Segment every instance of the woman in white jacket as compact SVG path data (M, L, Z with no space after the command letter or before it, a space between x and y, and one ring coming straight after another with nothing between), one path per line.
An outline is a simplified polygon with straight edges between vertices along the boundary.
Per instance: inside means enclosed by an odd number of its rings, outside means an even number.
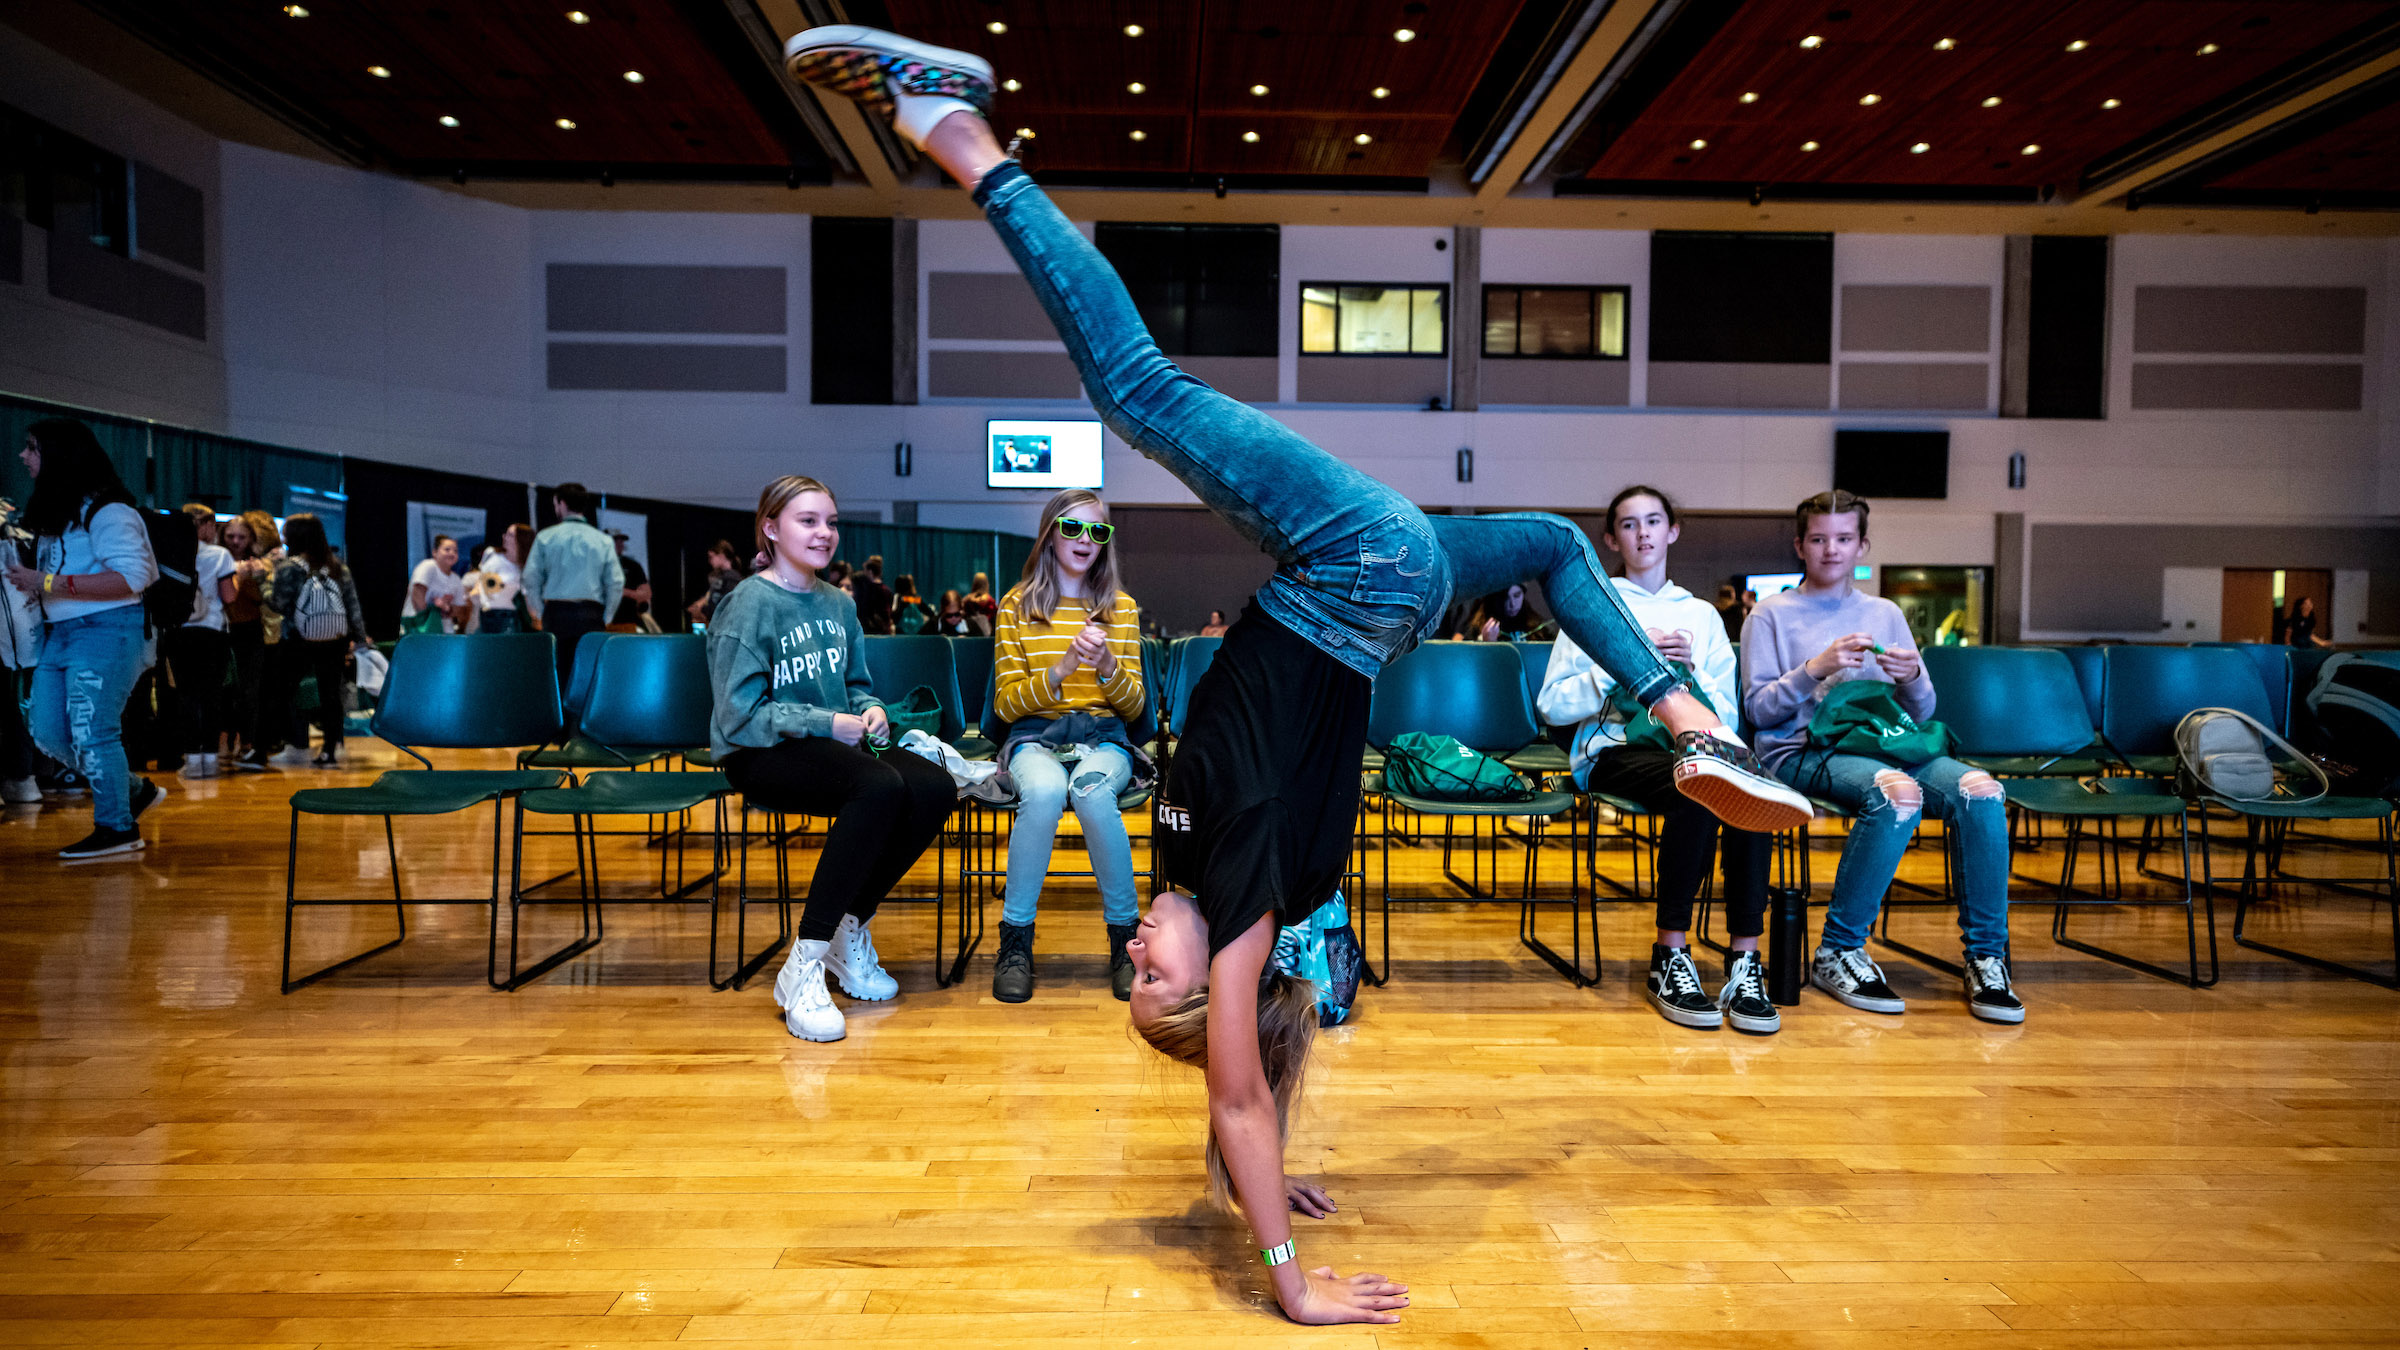
M1729 1022L1740 1031L1765 1034L1780 1030L1780 1015L1766 993L1758 948L1763 928L1772 837L1722 827L1724 895L1731 950L1722 987L1711 997L1687 949L1692 910L1718 849L1721 821L1674 788L1669 749L1627 743L1627 718L1639 709L1628 699L1610 700L1614 680L1564 634L1554 644L1537 705L1546 722L1576 727L1570 756L1577 785L1589 791L1624 798L1663 816L1656 874L1656 933L1647 980L1647 998L1671 1023L1711 1029ZM1676 508L1663 492L1645 485L1619 491L1609 508L1606 544L1623 560L1624 572L1612 584L1663 655L1690 668L1693 683L1714 710L1730 718L1740 706L1736 658L1715 608L1667 579L1668 548L1680 535Z

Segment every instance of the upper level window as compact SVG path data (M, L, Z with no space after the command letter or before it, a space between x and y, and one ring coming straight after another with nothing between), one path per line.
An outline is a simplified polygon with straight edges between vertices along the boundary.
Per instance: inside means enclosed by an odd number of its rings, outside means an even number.
M33 224L123 256L130 254L130 179L127 161L10 107L0 105L0 209Z
M1274 357L1278 352L1280 237L1277 225L1190 225L1100 222L1094 240L1126 286L1155 341L1166 356Z
M1484 356L1489 357L1529 357L1599 359L1625 359L1629 288L1622 286L1584 287L1543 287L1487 286L1484 291Z
M1445 356L1448 287L1443 285L1387 285L1367 283L1303 283L1301 313L1301 351L1306 354Z

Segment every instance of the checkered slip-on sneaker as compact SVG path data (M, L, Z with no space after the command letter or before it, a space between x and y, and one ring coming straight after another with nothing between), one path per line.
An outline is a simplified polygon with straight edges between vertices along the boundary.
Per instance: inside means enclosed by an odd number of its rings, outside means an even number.
M795 79L854 100L888 118L895 114L898 97L903 94L959 99L988 117L996 86L991 64L972 54L916 42L885 31L860 25L832 25L803 30L785 44L785 64Z

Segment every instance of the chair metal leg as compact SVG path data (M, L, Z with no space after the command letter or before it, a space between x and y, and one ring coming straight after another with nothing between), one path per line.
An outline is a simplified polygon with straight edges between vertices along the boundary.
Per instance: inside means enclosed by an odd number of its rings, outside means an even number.
M581 929L576 938L527 967L520 968L518 953L524 906L554 903L531 899L520 893L511 894L507 979L494 981L495 987L512 992L599 944L604 936L603 922L594 919L601 906L598 883L598 839L589 835L586 816L571 816L571 832L575 840L578 895L576 902L580 907ZM517 806L516 863L511 875L522 875L523 812L521 799ZM590 849L588 869L585 850L588 838ZM499 825L496 809L495 853Z
M2395 833L2392 815L2387 815L2378 823L2385 867L2382 902L2393 925L2394 973L2388 975L2254 940L2245 935L2248 910L2253 903L2264 903L2277 872L2270 866L2262 870L2258 865L2260 822L2254 818L2250 820L2250 838L2241 890L2237 892L2232 938L2238 945L2388 989L2400 989L2400 853L2395 850ZM2338 887L2355 892L2355 886Z
M749 852L749 801L745 798L742 807L738 849L740 854L736 889L733 901L736 923L733 958L737 963L732 973L722 980L717 979L715 923L718 910L712 905L712 941L710 983L715 990L739 990L781 951L791 934L787 867L783 850L783 817L779 812L770 816L768 841L775 851L776 894L773 898L751 897L747 887ZM756 955L745 958L748 908L757 904L774 904L779 908L780 920L778 936Z
M2194 890L2189 809L2178 815L2180 846L2184 865L2181 901L2140 901L2127 899L2120 866L2113 897L2109 892L2108 866L2112 855L2121 859L2123 841L2117 838L2117 817L2104 818L2107 837L2100 859L2101 887L2080 899L2073 885L2085 834L2081 818L2068 818L2062 851L2062 869L2053 905L2052 938L2060 946L2197 989L2214 986L2222 975L2214 921L2213 886L2204 883ZM2145 908L2181 906L2187 927L2187 972L2181 973L2068 935L2067 920L2073 908ZM2198 916L2206 914L2210 959L2206 978L2202 977L2198 957ZM2203 851L2205 868L2206 837L2203 817ZM2164 817L2145 818L2145 835L2150 822Z
M1525 899L1520 908L1520 943L1562 974L1577 988L1587 988L1598 983L1598 974L1585 975L1581 965L1582 933L1584 906L1580 885L1573 876L1572 839L1570 835L1570 891L1567 903L1570 909L1571 957L1563 957L1537 937L1536 922L1540 905L1559 902L1538 897L1535 886L1538 875L1536 860L1548 819L1536 815L1526 847ZM1596 921L1594 938L1595 968L1598 960Z
M294 979L291 973L295 915L298 907L381 907L382 900L303 900L296 897L297 846L300 812L295 806L291 811L287 861L286 916L281 973L281 991L284 995L325 978L341 970L399 946L408 934L395 846L392 840L390 816L383 817L394 888L393 904L398 932L393 939Z

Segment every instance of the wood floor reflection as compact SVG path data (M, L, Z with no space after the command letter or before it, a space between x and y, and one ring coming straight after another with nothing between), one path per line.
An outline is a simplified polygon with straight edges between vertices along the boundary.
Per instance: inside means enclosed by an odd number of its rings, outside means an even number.
M66 867L49 855L89 827L83 803L8 811L0 835L0 1344L552 1345L669 1340L884 1347L1046 1344L1440 1346L2139 1346L2395 1344L2400 1327L2400 995L2234 948L2221 987L2196 992L2055 947L2035 889L2019 888L2014 941L2030 1020L2013 1030L1970 1020L1954 980L1882 952L1911 1012L1878 1018L1808 995L1773 1039L1675 1029L1639 1001L1645 907L1606 907L1603 984L1575 990L1516 944L1514 909L1412 905L1394 928L1395 978L1324 1044L1290 1165L1323 1178L1342 1212L1298 1227L1302 1259L1406 1279L1415 1304L1398 1328L1301 1330L1275 1316L1241 1228L1201 1205L1199 1082L1137 1047L1106 987L1098 900L1087 884L1054 883L1039 920L1037 997L1021 1007L991 1000L989 944L959 987L936 989L931 912L893 911L876 928L903 997L849 1008L849 1039L817 1046L787 1036L763 981L735 994L708 990L704 905L619 907L603 946L513 995L485 988L482 910L418 908L405 947L286 998L276 990L289 790L360 781L398 756L366 743L351 770L167 784L139 858ZM2306 890L2255 921L2268 939L2378 965L2392 948L2378 908ZM398 825L411 891L480 892L490 813ZM376 822L309 821L300 852L315 885L371 897L390 882ZM2181 959L2181 920L2157 911L2081 918L2078 929L2165 963ZM388 935L389 910L304 913L302 959L327 959ZM606 847L610 886L631 892L656 863L636 839ZM1436 853L1395 855L1407 894L1441 894ZM1950 920L1917 910L1899 920L1910 941L1952 953ZM2364 870L2370 854L2311 846L2296 871ZM570 855L560 840L529 843L529 871L556 872ZM1938 881L1939 852L1917 850L1905 875ZM2027 873L2055 874L2054 848L2019 856ZM528 933L563 937L571 915L546 913ZM1834 872L1831 839L1815 855L1820 889Z

